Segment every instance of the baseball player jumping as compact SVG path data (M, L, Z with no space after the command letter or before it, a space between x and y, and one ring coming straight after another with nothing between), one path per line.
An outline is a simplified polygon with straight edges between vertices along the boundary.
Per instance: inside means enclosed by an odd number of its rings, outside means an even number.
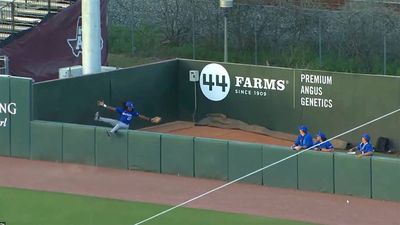
M116 132L120 129L128 129L134 118L139 117L140 119L154 123L159 123L161 119L160 117L156 117L150 118L140 114L136 111L133 102L129 101L125 102L122 107L114 107L106 105L103 100L96 101L98 106L103 107L111 111L116 112L119 114L119 120L101 117L98 111L97 113L96 111L94 119L96 121L100 121L109 124L114 127L109 131L107 129L107 132L108 136L115 135Z

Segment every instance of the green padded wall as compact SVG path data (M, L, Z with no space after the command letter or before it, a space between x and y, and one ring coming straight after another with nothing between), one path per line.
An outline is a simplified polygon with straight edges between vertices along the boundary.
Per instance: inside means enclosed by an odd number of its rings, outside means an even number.
M372 198L377 199L396 201L400 201L400 160L397 158L391 158L375 157L375 155L372 159Z
M24 78L16 77L10 77L10 96L11 102L16 103L17 107L17 112L15 115L11 115L11 156L17 157L30 158L30 126L31 116L32 86L32 80Z
M224 180L228 180L228 142L221 140L216 140L204 138L194 138L195 163L195 177L201 177L210 178Z
M224 100L217 102L211 101L206 98L199 87L199 83L197 83L198 108L197 117L198 120L203 118L209 113L222 113L231 118L241 120L250 124L255 124L282 131L295 131L292 124L297 124L301 117L301 112L293 109L294 102L293 101L294 70L290 69L227 63L229 64L217 62L221 65L229 72L231 88L228 95ZM193 107L194 103L194 84L188 80L189 70L197 70L201 72L204 67L213 62L195 60L197 61L179 59L179 94L179 111L181 120L192 120ZM284 80L285 91L267 90L261 90L266 96L237 94L236 91L245 90L252 92L256 89L246 88L237 88L235 85L235 76L243 76L253 78L276 80Z
M108 74L98 74L94 75L84 76L71 79L65 79L36 83L33 86L33 95L34 99L33 104L34 119L81 124L94 124L93 117L95 112L99 110L100 108L96 106L96 101L100 99L110 102L110 80ZM109 113L105 114L102 116L110 116L113 115Z
M298 165L297 156L293 157L283 162L269 168L263 171L263 184L267 186L297 189L298 187L298 177L297 179L298 171ZM297 152L293 151L286 147L282 147L269 145L263 145L263 165L264 167L287 157L291 155Z
M381 76L361 74L353 74L323 71L301 70L296 70L297 83L296 88L297 108L301 110L303 115L302 122L312 128L311 132L316 132L316 129L323 129L328 136L334 136L397 109L400 104L400 81L399 77L387 76ZM400 120L400 113L398 113L345 135L340 138L341 139L355 143L359 142L360 138L363 133L369 133L372 137L372 142L375 144L379 136L387 137L391 139L393 149L399 149L400 145L400 140L398 136L400 129L396 122ZM333 100L333 108L301 107L299 103L300 97L300 89L302 85L322 87L322 96L307 96L310 97L324 98ZM333 84L329 85L300 83L300 76L302 73L307 74L331 76ZM359 90L370 90L370 95L377 96L374 98L366 98L364 92ZM383 89L378 87L384 87Z
M95 165L95 127L91 126L78 125L74 124L63 124L63 161L65 162Z
M303 124L309 125L310 131L314 133L321 129L330 137L397 109L400 104L400 77L343 73L324 71L268 67L262 66L218 63L226 69L230 77L231 88L227 98L217 102L208 100L203 94L200 88L197 88L198 103L196 119L199 120L205 117L207 113L222 113L231 118L241 120L248 123L267 127L273 130L296 133L298 125ZM202 71L205 66L215 62L179 59L178 68L179 96L179 114L181 120L191 120L194 107L194 86L187 78L190 70ZM349 134L344 135L341 139L354 143L358 142L362 133L369 132L372 136L374 145L379 136L388 137L391 141L392 149L400 149L400 139L397 138L400 128L397 123L400 119L400 114L398 113ZM285 84L284 90L280 91L264 90L256 87L254 79L283 80ZM321 100L332 100L332 108L318 105ZM235 85L238 78L248 78L247 88L243 84ZM375 98L365 98L365 93L358 91L362 89L368 89ZM254 95L254 91L261 91L266 92L265 96ZM302 74L315 76L308 80L302 79ZM332 83L324 84L324 78L332 79ZM307 99L318 106L311 106L306 104ZM313 94L303 90L311 87ZM241 91L248 91L247 94L237 94ZM376 87L385 87L384 90Z
M110 130L110 128L96 127L95 145L96 153L96 165L98 166L124 169L128 169L128 132L124 130L120 130L117 134L110 137L107 135L106 130Z
M158 115L162 117L164 122L169 122L178 120L178 116L177 112L178 106L178 94L176 90L178 85L176 77L177 77L177 60L163 62L146 65L110 72L111 100L110 104L115 105L120 105L122 101L130 100L134 102L138 112L144 115L151 117ZM141 120L135 120L133 126L135 128L139 128L151 125L151 123Z
M333 193L334 191L334 167L333 162L334 158L334 154L330 153L313 151L308 151L303 153L298 156L298 188L301 190L324 192Z
M160 146L161 140L160 134L148 132L129 131L129 156L128 167L129 169L147 171L155 172L160 173Z
M369 157L358 158L354 155L350 155L342 153L335 153L334 157L335 179L335 193L366 197L371 198L371 158Z
M161 169L162 173L166 173L187 176L194 176L194 146L193 137L187 136L182 136L162 134L161 139Z
M100 111L102 116L116 118L118 115L102 108L96 107L96 100L103 99L108 105L115 106L120 106L123 101L132 100L136 105L138 111L144 115L153 116L157 115L162 116L165 122L178 120L177 81L177 60L171 60L163 62L129 68L98 74L74 78L34 83L33 88L34 106L33 115L35 119L91 125L104 125L104 124L93 121L93 116L96 111ZM134 128L138 128L152 124L137 119L134 124Z
M40 121L31 121L31 159L53 161L62 162L62 128L63 124L59 123Z
M229 141L229 151L228 155L229 159L228 163L229 167L229 180L231 181L241 177L258 169L262 167L262 144L254 144L239 142ZM260 172L243 179L241 182L257 184L262 185L262 172Z
M0 150L0 155L3 156L9 156L10 154L10 117L8 113L4 113L0 112L0 121L8 120L7 121L6 126L1 126L0 129L0 141L1 145ZM7 76L0 76L0 103L3 104L8 104L10 101L10 78Z

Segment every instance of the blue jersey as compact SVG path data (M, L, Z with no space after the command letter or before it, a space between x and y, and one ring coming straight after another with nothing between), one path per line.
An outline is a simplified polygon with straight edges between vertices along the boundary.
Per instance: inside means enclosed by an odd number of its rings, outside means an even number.
M132 121L134 118L139 116L139 113L135 111L130 111L122 109L124 108L119 107L117 108L116 109L117 113L121 114L120 115L119 121L125 124L129 125Z
M299 135L298 136L294 144L296 146L300 146L304 148L308 148L313 146L313 140L311 135L309 134L305 134L305 136Z
M332 143L328 141L323 143L321 141L317 141L314 145L315 145L315 147L323 149L332 149L335 147L331 144ZM321 143L323 144L320 144Z
M360 143L357 147L357 149L363 153L374 152L374 147L373 149L372 143L371 145L368 141L366 144Z

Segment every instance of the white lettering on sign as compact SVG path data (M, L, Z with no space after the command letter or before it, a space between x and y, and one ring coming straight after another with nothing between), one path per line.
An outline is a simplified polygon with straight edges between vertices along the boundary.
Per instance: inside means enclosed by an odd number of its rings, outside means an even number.
M231 83L230 79L231 77L228 72L223 66L218 64L213 63L205 66L201 72L199 84L202 92L207 99L214 101L220 101L226 98L230 92ZM237 76L233 76L232 83L232 87L235 87L231 93L238 95L265 97L273 91L285 91L289 81L280 79L269 79L251 76L235 75Z
M16 103L0 103L0 116L3 114L8 114L15 115L17 112L17 107ZM8 118L5 118L3 119L0 117L0 127L7 127Z
M235 87L249 88L256 89L273 90L284 91L286 87L286 85L284 84L288 83L284 80L269 79L253 78L247 77L235 76L235 82L236 80Z
M320 75L316 75L301 73L300 78L300 82L306 85L301 85L300 90L300 96L301 94L300 102L301 106L320 108L333 108L333 100L329 98L324 98L324 90L329 87L333 85L333 81L332 76Z
M301 83L318 84L328 85L332 85L333 83L332 76L314 75L305 74L301 74Z
M6 127L7 126L7 122L8 118L5 118L5 119L1 121L0 119L0 127Z
M17 111L16 103L0 103L0 114L6 114L8 113L14 115L18 112Z

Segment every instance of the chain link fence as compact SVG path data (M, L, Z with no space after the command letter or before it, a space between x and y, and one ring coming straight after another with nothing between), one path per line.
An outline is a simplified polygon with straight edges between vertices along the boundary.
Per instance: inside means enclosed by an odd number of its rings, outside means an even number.
M237 1L228 14L228 30L229 62L288 67L318 69L348 72L400 75L400 65L397 59L400 53L400 3L379 1L325 1L306 0L302 1L290 0L247 0ZM114 0L109 2L109 28L110 52L130 54L142 57L168 58L179 57L208 60L223 61L224 31L223 12L219 6L219 1L201 0Z

